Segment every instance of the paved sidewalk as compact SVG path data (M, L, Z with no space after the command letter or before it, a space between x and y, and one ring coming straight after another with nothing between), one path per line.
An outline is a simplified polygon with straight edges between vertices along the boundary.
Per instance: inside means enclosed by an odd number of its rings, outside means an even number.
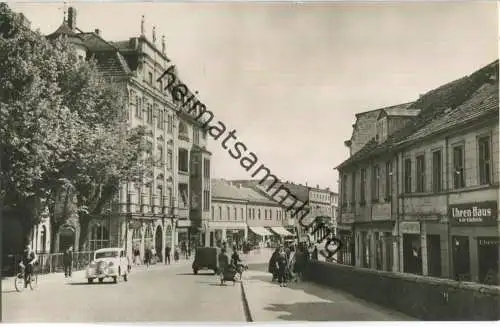
M244 276L243 285L251 315L254 322L284 321L379 321L415 320L403 314L369 303L345 293L308 282L289 283L287 287L281 287L275 283L270 283L271 275L263 272L255 271L247 271Z

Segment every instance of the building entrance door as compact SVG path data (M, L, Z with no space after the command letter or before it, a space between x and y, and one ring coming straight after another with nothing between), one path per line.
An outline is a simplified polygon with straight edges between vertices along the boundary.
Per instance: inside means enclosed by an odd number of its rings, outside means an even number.
M453 258L453 271L455 280L471 281L470 264L469 237L465 236L452 236Z

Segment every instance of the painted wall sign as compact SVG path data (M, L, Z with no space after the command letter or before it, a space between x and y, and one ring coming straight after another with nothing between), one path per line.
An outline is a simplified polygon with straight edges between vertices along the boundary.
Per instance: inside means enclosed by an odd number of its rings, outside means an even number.
M412 234L420 234L420 222L410 221L404 221L400 223L400 231L401 233Z
M451 220L451 224L456 225L465 225L472 226L470 225L487 226L496 226L498 217L498 205L496 201L487 201L483 202L469 203L450 205L448 209L448 213Z

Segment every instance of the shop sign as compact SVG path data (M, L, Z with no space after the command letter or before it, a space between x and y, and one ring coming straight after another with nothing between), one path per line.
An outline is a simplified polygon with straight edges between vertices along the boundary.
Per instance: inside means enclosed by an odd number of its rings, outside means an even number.
M470 203L458 204L449 206L449 216L453 225L466 225L489 226L493 226L497 225L498 212L497 207L497 201L486 201L484 202Z
M420 234L420 222L410 221L400 222L400 232L406 234Z
M178 220L177 223L177 228L186 228L191 227L191 220Z

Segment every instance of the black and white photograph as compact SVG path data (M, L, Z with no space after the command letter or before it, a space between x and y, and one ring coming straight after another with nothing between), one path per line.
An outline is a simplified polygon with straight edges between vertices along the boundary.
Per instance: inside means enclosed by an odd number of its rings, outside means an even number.
M5 323L166 324L354 322L500 321L499 108L499 7L497 1L127 1L19 0L0 2L0 155L1 321Z

